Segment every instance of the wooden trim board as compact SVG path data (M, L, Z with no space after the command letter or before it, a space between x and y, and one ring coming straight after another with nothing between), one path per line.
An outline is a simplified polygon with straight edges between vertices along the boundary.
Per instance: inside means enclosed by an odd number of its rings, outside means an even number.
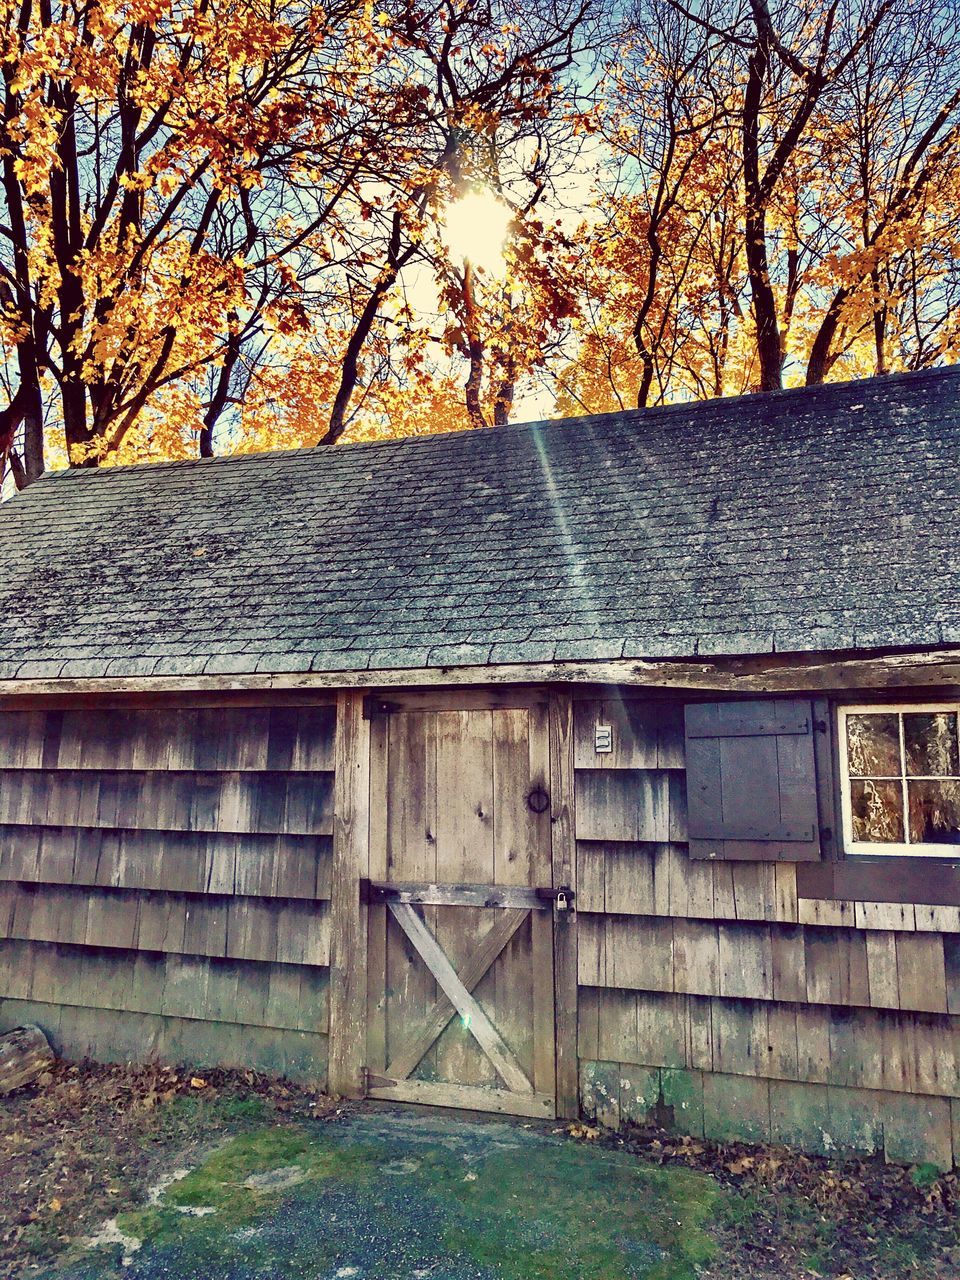
M551 910L553 905L553 890L504 885L460 884L421 884L410 882L380 882L366 881L361 886L368 903L392 902L420 905L442 905L523 910Z
M427 967L440 988L459 1013L465 1025L495 1068L500 1078L512 1093L532 1094L533 1088L518 1061L489 1019L481 1006L458 976L446 955L427 926L409 903L389 901L387 907Z
M806 899L883 902L935 906L960 906L960 866L956 862L925 857L885 855L873 858L864 857L846 858L833 862L797 865L797 896Z
M331 902L330 1027L329 1081L330 1093L346 1097L362 1097L366 1034L367 962L367 909L361 902L360 880L369 874L370 737L368 721L363 720L363 697L359 692L344 692L339 695L335 752L335 810Z
M372 1098L450 1108L524 1116L551 1120L555 1114L553 1096L533 1092L524 1094L503 1090L495 1090L434 1082L408 1080L391 1085L381 1085L371 1082L366 1094Z
M555 997L556 1103L558 1117L574 1119L579 1117L579 1079L577 1045L578 960L577 910L554 912L553 933ZM549 719L550 741L552 849L554 887L568 886L575 894L577 867L574 773L574 711L572 698L566 691L551 695Z
M476 666L263 674L0 680L0 706L25 698L103 695L185 693L250 693L256 691L295 691L447 686L587 683L741 694L785 693L824 690L913 688L960 688L960 646L926 651L864 653L847 651L785 655L772 653L739 657L686 658L491 664Z

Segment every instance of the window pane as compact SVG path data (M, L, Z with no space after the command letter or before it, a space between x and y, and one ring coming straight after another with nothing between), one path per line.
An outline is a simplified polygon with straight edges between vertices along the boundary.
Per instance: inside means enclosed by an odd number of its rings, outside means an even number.
M913 843L933 843L960 844L960 781L910 781L908 785L910 816L910 836Z
M958 763L956 714L952 712L931 713L904 713L904 738L907 773L914 776L923 775L958 775Z
M894 781L866 781L851 781L852 823L854 840L883 843L904 841L904 830L902 794L901 783Z
M848 765L850 774L860 776L899 776L901 772L898 717L896 713L848 715L846 719Z

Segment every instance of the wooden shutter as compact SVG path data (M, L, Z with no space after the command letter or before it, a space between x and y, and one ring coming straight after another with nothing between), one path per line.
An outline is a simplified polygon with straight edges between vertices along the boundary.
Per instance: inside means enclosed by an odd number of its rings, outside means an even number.
M691 704L685 708L685 724L689 851L692 858L807 862L821 858L813 704L807 699L773 699Z

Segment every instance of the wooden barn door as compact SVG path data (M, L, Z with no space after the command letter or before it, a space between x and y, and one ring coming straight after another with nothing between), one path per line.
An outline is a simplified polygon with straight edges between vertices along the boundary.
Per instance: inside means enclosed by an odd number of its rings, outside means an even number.
M368 1001L366 1087L370 1096L438 1105L542 1116L555 1115L554 999L548 720L546 702L512 702L498 707L426 704L371 705L370 881L365 887L368 904Z

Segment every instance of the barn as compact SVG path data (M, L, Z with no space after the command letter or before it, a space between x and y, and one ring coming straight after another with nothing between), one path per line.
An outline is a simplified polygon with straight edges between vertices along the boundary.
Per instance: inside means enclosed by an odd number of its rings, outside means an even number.
M687 1134L778 1141L814 1151L859 1150L950 1167L960 1156L960 370L949 369L767 395L392 442L49 475L0 508L0 1030L35 1021L66 1056L244 1065L315 1081L337 1093L543 1117L589 1116L612 1128L652 1117Z

